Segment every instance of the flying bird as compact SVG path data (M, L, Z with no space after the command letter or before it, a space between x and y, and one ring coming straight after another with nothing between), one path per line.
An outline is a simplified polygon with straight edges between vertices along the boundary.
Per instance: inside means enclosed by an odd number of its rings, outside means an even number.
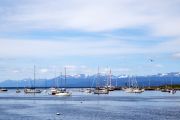
M151 61L149 62L154 62L154 60L152 59L148 59Z

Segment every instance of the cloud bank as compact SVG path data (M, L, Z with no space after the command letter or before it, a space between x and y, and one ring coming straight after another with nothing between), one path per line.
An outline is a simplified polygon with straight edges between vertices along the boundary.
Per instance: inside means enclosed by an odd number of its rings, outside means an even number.
M73 29L85 31L98 31L98 32L124 28L134 27L141 26L146 26L150 28L152 34L159 35L175 35L179 36L180 32L180 23L179 25L180 18L179 14L180 10L179 6L180 4L179 0L175 0L171 1L167 0L135 0L137 1L131 0L96 0L67 0L55 0L51 1L47 0L29 0L25 1L21 0L18 2L13 0L10 4L5 5L1 4L1 26L8 30L12 29L13 30L45 29Z

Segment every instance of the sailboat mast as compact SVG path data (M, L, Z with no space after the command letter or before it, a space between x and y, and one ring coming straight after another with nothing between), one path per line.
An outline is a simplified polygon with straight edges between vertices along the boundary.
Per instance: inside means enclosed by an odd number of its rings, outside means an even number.
M36 69L36 66L34 64L34 97L35 95L35 81L36 73L35 75L36 70L35 72Z
M66 67L64 68L65 72L65 77L64 75L65 79L65 88L66 86Z
M63 86L62 79L62 72L60 72L60 83L59 87L62 87Z
M100 79L99 81L100 77L99 79L100 75L99 71L99 67L98 65L98 70L96 83L96 87L100 87L99 83Z
M55 87L58 88L59 87L58 84L58 78L56 73L56 69L55 71Z
M109 71L107 71L106 76L106 85L108 88L109 84ZM108 65L107 68L108 70Z
M36 75L35 77L36 73L35 75L35 69L36 69L34 64L34 90L35 88L35 79Z
M110 79L110 86L112 86L112 81L111 76L112 78L111 73L111 68L110 71L110 77L109 75Z

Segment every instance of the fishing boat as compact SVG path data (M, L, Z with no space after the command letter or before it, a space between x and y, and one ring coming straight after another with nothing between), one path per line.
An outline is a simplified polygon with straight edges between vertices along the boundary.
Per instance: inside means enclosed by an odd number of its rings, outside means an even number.
M37 93L41 93L42 91L38 89L35 88L35 74L36 76L35 72L36 68L34 65L34 87L26 88L24 89L24 93L28 94L29 93L35 93L33 94Z

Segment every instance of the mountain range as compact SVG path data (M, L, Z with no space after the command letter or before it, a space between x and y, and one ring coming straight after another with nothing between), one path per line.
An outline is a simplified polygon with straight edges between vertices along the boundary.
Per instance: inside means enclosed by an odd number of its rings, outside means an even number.
M89 87L102 86L107 85L107 84L110 80L110 76L101 74L97 75L98 74L92 75L79 74L75 75L67 75L65 81L65 76L59 76L55 78L47 79L36 79L35 81L32 79L14 80L7 80L3 81L0 83L0 87L44 87ZM142 87L149 86L172 85L170 84L180 84L180 72L173 72L169 73L160 73L155 75L139 76L118 75L112 75L111 78L111 84L115 86L126 86L130 85L135 84ZM34 84L35 82L35 86Z

